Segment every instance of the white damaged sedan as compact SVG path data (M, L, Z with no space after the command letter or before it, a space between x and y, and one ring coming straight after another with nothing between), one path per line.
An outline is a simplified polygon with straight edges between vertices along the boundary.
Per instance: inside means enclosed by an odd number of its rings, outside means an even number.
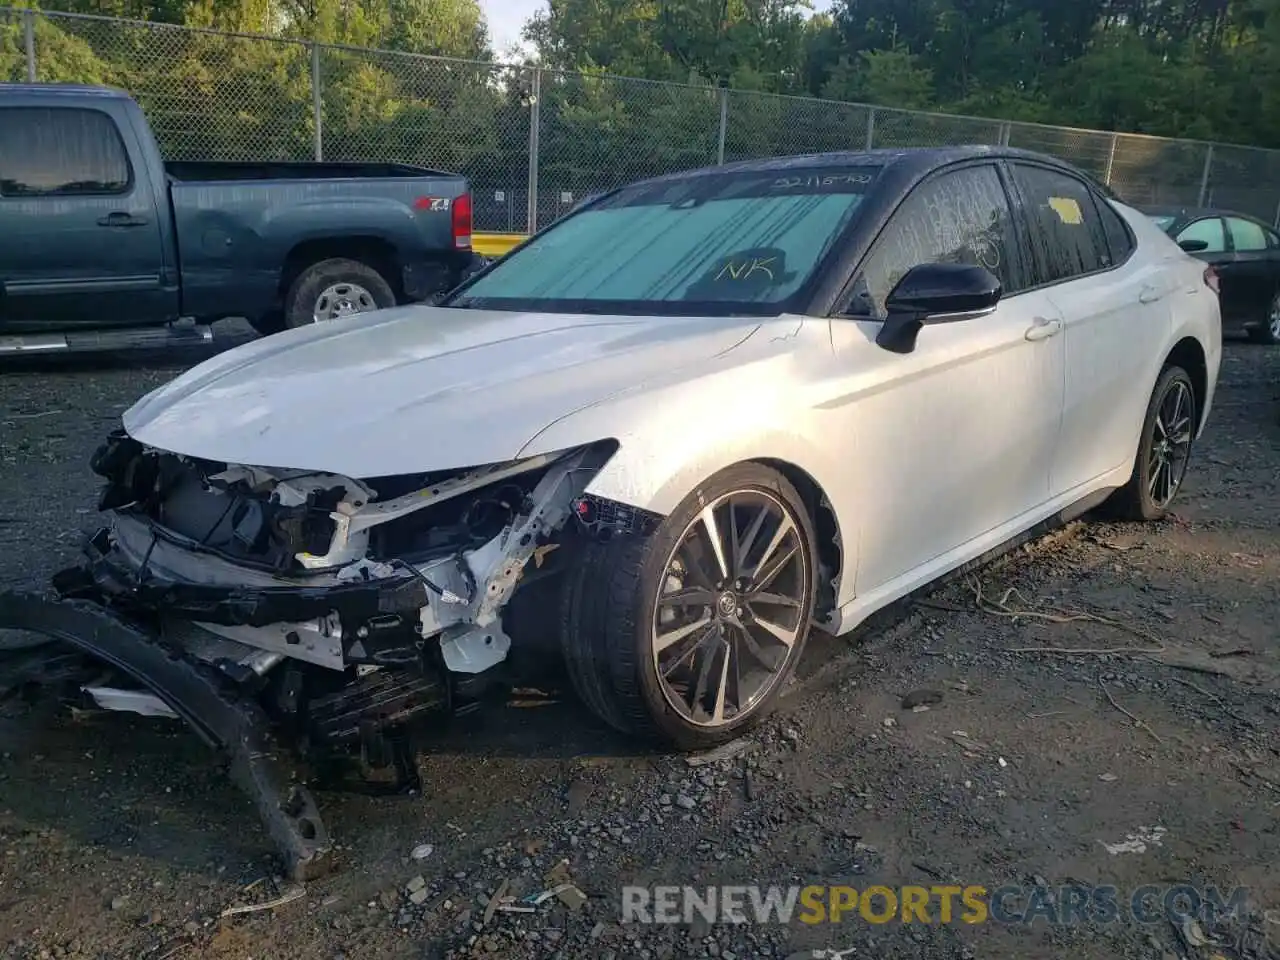
M800 157L738 164L646 181L597 197L468 281L439 305L395 308L271 336L207 361L138 401L94 458L108 518L80 565L55 578L56 596L0 595L0 624L45 632L117 667L130 683L96 693L100 702L135 709L149 697L228 752L298 877L320 870L329 841L307 792L270 763L278 736L311 752L355 746L366 767L395 766L394 735L419 719L477 703L486 688L517 683L527 665L560 656L587 707L616 729L692 749L734 738L765 716L795 668L812 625L843 633L886 604L1041 525L1102 503L1130 519L1157 519L1176 496L1212 400L1222 350L1215 275L1069 165L1016 149L972 147Z

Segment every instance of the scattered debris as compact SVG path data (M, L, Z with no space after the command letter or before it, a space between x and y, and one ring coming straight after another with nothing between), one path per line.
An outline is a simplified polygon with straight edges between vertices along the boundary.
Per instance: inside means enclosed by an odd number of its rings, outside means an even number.
M1098 684L1109 702L1113 707L1133 721L1134 725L1146 731L1157 743L1164 744L1163 739L1143 720L1127 710L1117 702L1107 688L1104 681L1100 677Z
M999 766L1002 768L1007 768L1008 764L1004 757L999 757L997 761Z
M428 843L424 843L417 846L412 850L410 856L412 860L419 861L424 860L430 857L434 851L433 845Z
M509 880L504 878L495 892L490 898L485 910L483 917L482 924L486 926L490 923L499 906L503 900L509 887Z
M1125 840L1112 844L1099 841L1109 854L1116 855L1131 853L1145 853L1149 846L1162 846L1163 839L1167 832L1166 828L1159 826L1154 827L1140 827L1134 832L1126 835Z
M256 904L248 904L234 905L223 910L220 915L224 918L236 915L251 913L274 909L302 898L306 893L305 887L299 885L290 889L280 896L268 901Z
M1117 775L1108 772L1101 774L1098 778L1100 781L1109 783L1114 782L1118 779Z
M687 756L686 761L687 765L694 767L701 766L734 758L747 752L755 745L750 739L741 738L729 742L711 750Z
M1178 933L1188 948L1198 948L1203 946L1216 945L1217 942L1206 935L1198 922L1193 917L1183 916Z
M588 898L579 888L572 884L565 884L556 888L555 893L556 898L569 909L575 912L581 909L586 902Z
M943 698L942 692L934 689L918 689L910 692L902 698L901 705L903 709L912 710L918 707L936 705L942 702Z
M886 729L896 727L896 720L891 717L886 717L882 722L882 724Z

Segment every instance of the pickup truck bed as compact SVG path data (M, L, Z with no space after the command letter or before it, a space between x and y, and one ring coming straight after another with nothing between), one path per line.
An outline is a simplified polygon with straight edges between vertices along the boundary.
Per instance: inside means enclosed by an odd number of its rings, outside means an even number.
M183 318L203 325L223 317L246 317L262 332L421 299L455 285L472 265L469 185L463 178L438 170L392 163L355 163L163 161L141 109L123 92L93 87L0 84L0 353L9 341L32 342L31 335L95 333L163 327Z

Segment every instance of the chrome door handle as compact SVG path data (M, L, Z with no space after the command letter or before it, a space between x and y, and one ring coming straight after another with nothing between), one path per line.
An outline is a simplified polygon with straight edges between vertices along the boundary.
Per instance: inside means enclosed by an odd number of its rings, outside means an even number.
M1047 339L1056 335L1063 330L1063 320L1056 318L1044 318L1036 317L1032 326L1026 330L1024 336L1027 341L1037 341Z

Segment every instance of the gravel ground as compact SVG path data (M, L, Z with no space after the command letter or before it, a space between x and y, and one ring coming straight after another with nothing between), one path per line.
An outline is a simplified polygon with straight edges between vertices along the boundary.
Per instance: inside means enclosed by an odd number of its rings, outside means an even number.
M391 799L324 793L319 800L340 847L340 869L285 906L222 918L227 906L264 903L291 891L274 873L270 846L252 810L183 730L165 721L75 710L51 697L13 697L0 704L0 957L9 958L537 958L1097 958L1280 958L1280 890L1280 643L1280 527L1280 351L1229 343L1217 403L1175 517L1149 527L1081 523L1024 547L979 574L903 603L847 638L817 637L778 715L734 758L694 767L684 757L644 753L606 731L569 697L474 715L441 732L418 757L426 795ZM1192 927L1161 923L870 924L855 917L837 925L619 924L622 884L660 884L1036 885L1058 892L1066 883L1248 886L1251 909L1233 921ZM0 585L37 584L75 554L82 531L93 524L96 487L85 461L131 400L179 372L173 357L8 367L0 379ZM587 899L553 898L530 913L485 911L490 895L537 893L569 878Z

